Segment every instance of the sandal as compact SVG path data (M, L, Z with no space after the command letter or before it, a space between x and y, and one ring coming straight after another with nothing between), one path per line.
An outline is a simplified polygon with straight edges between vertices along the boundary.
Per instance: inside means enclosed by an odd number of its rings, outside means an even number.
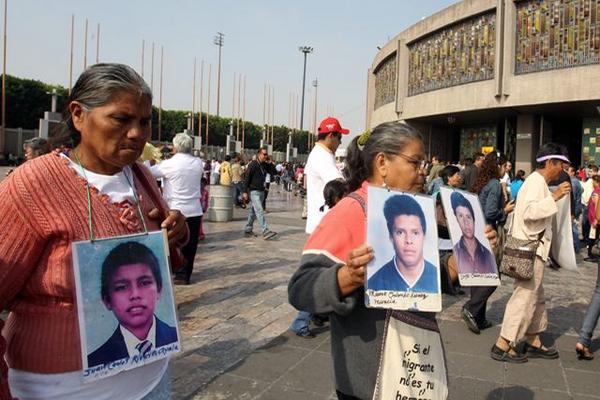
M555 349L551 347L549 348L543 347L545 346L536 347L526 342L525 345L525 349L530 357L536 358L549 359L557 359L559 356L559 352Z
M526 354L521 354L516 351L512 346L508 350L504 350L500 348L495 344L494 344L491 350L491 358L497 361L513 363L523 363L528 361L528 358Z
M591 360L595 357L593 353L588 346L586 346L580 343L577 343L575 349L575 350L577 354L577 358L580 360Z

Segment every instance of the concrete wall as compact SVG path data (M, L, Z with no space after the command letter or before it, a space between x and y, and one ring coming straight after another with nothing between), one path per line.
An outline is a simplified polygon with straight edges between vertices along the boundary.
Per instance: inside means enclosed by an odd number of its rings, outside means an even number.
M583 66L518 75L514 75L515 33L516 8L513 0L466 0L449 7L421 21L399 34L382 48L375 57L368 76L367 127L371 128L381 122L398 119L404 120L435 115L453 114L468 111L499 108L508 108L573 101L600 100L600 64ZM408 97L408 45L438 30L479 14L492 11L496 13L496 43L494 79L455 86ZM394 52L398 52L398 85L396 102L373 110L374 84L374 77L372 73L382 61Z

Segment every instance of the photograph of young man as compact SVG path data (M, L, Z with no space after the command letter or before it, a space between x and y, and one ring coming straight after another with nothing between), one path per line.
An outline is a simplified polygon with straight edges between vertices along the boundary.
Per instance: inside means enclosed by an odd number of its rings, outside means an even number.
M453 250L458 264L459 273L476 273L487 274L496 273L495 260L492 252L480 242L475 235L475 219L473 207L464 195L455 191L450 195L450 200L453 211L462 234L459 240L454 246Z
M142 357L153 350L177 341L177 329L162 321L154 314L161 295L163 284L158 261L154 253L146 246L137 242L129 241L118 245L112 249L102 264L101 281L101 296L104 306L113 313L119 324L112 335L98 348L88 355L88 368L95 366L138 355Z
M368 281L368 288L374 290L387 290L432 293L438 293L438 275L437 268L431 263L424 259L423 250L427 226L425 216L420 205L411 195L394 195L385 201L383 211L386 221L389 237L395 252L394 257L374 274Z

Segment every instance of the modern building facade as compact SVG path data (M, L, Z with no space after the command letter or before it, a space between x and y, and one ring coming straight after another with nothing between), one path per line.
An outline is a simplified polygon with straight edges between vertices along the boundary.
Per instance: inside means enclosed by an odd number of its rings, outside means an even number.
M367 129L391 120L404 120L419 127L425 138L427 153L452 161L472 157L473 153L492 147L506 153L515 163L516 169L532 170L535 153L542 143L553 141L566 145L573 163L600 162L600 0L463 0L421 21L399 34L378 52L368 73Z

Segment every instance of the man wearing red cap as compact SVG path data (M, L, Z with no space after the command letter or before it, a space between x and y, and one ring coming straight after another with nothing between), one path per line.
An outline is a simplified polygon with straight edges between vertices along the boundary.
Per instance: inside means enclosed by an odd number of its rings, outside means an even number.
M319 223L322 218L328 210L326 207L323 212L318 209L324 204L323 189L329 181L343 177L336 165L335 158L335 152L341 143L342 134L348 134L350 130L342 128L338 120L332 117L328 117L323 120L318 129L318 135L316 144L310 153L305 168L305 173L307 180L307 214L306 233L311 234Z
M335 152L341 143L342 135L350 133L348 129L344 129L336 118L328 117L321 122L318 131L317 141L308 158L305 168L304 173L306 177L307 189L307 214L306 233L311 234L318 225L322 217L327 213L328 209L326 206L320 210L325 203L323 192L325 186L328 182L342 177L341 171L337 168L335 160ZM299 336L307 338L314 337L314 335L309 329L309 324L311 316L308 312L300 311L299 315L292 324L291 329Z

